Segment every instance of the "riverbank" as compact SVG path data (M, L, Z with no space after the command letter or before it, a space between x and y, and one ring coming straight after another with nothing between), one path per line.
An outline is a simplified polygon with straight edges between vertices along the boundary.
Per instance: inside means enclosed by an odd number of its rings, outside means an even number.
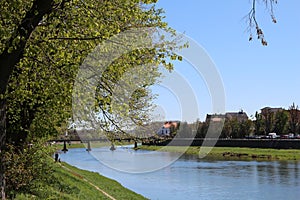
M285 161L292 160L300 160L300 150L274 149L251 148L229 147L214 147L210 152L205 158L205 159L228 160L274 160L287 160ZM143 145L138 147L143 150L160 151L166 151L171 152L184 153L190 155L199 155L200 147L188 147L188 148L180 146L149 146ZM207 146L203 148L208 148Z
M202 138L168 138L170 139L160 140L152 140L143 142L143 145L167 146L193 146L197 147L202 146L211 146L212 143L214 147L233 147L254 148L258 148L281 149L299 149L300 151L300 139L240 139L216 138L206 138L208 139Z
M124 199L129 199L140 200L147 199L142 196L124 187L116 181L110 179L100 175L100 174L79 169L65 163L55 163L54 170L55 184L48 185L34 195L25 194L17 195L16 199L22 200L41 199L60 199L71 200L76 199L81 200L89 199L94 200L103 199L107 200Z

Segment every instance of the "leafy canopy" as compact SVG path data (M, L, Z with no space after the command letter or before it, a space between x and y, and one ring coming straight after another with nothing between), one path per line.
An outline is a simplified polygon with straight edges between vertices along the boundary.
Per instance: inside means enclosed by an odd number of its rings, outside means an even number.
M32 137L42 137L64 131L67 126L66 120L71 117L71 110L73 86L79 67L90 52L99 44L117 34L127 30L148 27L160 28L173 35L174 31L163 21L163 10L155 8L154 1L118 0L99 0L84 1L80 0L60 1L56 0L52 2L51 12L43 17L26 42L22 58L15 67L9 83L6 95L8 106L8 139L13 142L22 142L27 139L28 133ZM178 46L173 42L165 42L152 48L135 50L123 55L112 63L106 70L103 76L99 78L98 83L97 95L95 101L99 112L105 114L101 121L102 127L111 129L112 125L116 125L123 120L118 116L112 116L110 102L116 86L124 74L135 67L145 65L150 66L147 74L143 73L139 74L146 79L131 95L127 105L121 104L122 108L128 107L126 112L134 122L140 123L148 117L146 113L151 107L151 101L153 97L147 87L154 84L159 74L157 66L162 64L169 69L173 68L168 58L175 59L180 58L173 54L172 50ZM12 1L5 0L0 2L2 9L0 27L1 31L0 54L10 45L9 40L13 39L13 45L9 47L8 52L18 47L18 43L23 39L17 27L22 21L27 20L26 15L36 1ZM141 66L140 72L144 71ZM130 86L130 81L126 82Z

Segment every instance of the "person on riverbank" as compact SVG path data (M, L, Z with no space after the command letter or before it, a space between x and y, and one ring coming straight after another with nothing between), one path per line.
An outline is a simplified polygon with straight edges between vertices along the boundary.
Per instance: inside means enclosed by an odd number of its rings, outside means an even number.
M60 162L59 153L58 149L57 151L56 149L54 156L55 162Z

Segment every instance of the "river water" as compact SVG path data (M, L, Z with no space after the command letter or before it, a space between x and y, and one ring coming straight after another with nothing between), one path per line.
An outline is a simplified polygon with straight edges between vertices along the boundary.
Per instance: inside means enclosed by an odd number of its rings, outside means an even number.
M154 172L134 173L123 172L111 168L115 165L106 166L109 165L99 155L108 155L112 158L117 155L124 160L118 162L121 170L123 165L127 156L129 160L134 156L149 152L140 150L134 151L128 148L124 152L124 147L119 147L116 151L110 152L106 146L105 148L94 149L90 153L83 149L71 149L65 154L60 155L61 160L79 168L100 173L100 174L113 179L117 181L127 188L136 192L150 199L157 200L171 199L174 200L219 200L232 200L251 199L255 200L259 199L282 200L296 200L300 199L300 162L285 162L273 161L269 162L247 161L218 161L199 159L195 156L182 156L172 164ZM156 152L154 159L158 162L176 157L175 153L161 152ZM150 163L144 163L148 166Z

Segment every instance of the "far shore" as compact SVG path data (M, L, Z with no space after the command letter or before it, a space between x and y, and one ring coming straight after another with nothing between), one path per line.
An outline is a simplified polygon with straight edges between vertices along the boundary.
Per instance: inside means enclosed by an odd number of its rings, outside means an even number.
M300 150L296 149L278 149L256 148L251 148L229 147L213 147L209 153L209 154L204 157L204 159L225 160L249 160L270 161L274 161L278 160L285 161L300 161ZM194 147L196 146L191 147L173 146L150 146L144 145L139 147L140 149L154 151L162 151L182 153L189 155L200 155L200 147ZM208 148L207 146L203 148Z
M68 143L67 141L66 146L67 149L80 148L88 148L88 144L87 143L83 143L79 141L80 142L74 142ZM91 148L99 148L108 146L109 148L112 144L109 142L91 142ZM114 145L117 146L128 145L133 143L123 142L115 142ZM59 149L63 149L64 143L62 142L58 142L60 143L55 143L54 146Z
M300 161L300 149L282 149L260 148L256 148L234 147L213 147L209 154L205 156L205 159L224 160L258 160L273 161L277 160L288 161ZM181 146L153 146L143 145L138 147L138 149L154 151L165 151L170 152L183 153L189 155L199 155L200 151L200 147L198 146L185 147ZM79 143L75 143L67 144L67 149L78 148L87 148L87 144L78 142ZM111 146L111 143L107 142L94 142L91 144L91 148L98 148L107 146ZM61 149L63 148L63 143L55 144L56 148ZM127 145L132 143L114 143L115 146ZM203 147L207 150L208 147Z

